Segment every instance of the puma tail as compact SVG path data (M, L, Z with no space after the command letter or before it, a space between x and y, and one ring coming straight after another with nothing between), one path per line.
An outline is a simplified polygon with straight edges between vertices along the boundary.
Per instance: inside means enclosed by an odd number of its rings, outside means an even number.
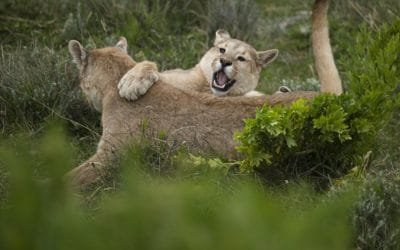
M312 44L315 63L319 80L321 84L321 92L325 92L332 93L338 95L342 93L343 91L341 80L337 69L335 64L329 37L328 20L327 15L329 4L329 0L315 0L315 1L312 13Z

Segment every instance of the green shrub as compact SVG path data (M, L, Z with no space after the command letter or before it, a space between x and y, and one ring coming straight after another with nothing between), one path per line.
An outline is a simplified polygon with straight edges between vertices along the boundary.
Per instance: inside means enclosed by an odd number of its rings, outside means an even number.
M349 81L347 93L337 96L322 94L308 103L302 100L297 101L289 107L270 107L266 106L258 110L255 118L246 120L245 128L235 136L241 144L237 149L245 155L241 168L247 171L258 170L269 180L280 181L301 178L316 180L317 185L327 186L331 179L343 176L352 168L361 164L363 157L373 146L378 132L388 120L394 108L400 104L399 96L395 90L400 82L399 56L400 46L400 20L389 26L385 25L378 33L371 33L364 29L356 40L358 42L352 48L346 61L346 67Z

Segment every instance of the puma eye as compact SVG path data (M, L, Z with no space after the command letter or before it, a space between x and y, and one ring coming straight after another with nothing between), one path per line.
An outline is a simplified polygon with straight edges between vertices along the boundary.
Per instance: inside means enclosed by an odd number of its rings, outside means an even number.
M225 53L226 49L225 48L221 48L219 49L220 53L223 53L221 54Z
M237 58L238 60L244 62L242 61L246 61L246 59L244 57L240 56Z

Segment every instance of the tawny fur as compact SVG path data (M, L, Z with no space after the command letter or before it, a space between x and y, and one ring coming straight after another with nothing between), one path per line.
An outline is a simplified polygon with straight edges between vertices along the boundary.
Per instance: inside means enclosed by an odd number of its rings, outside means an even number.
M86 188L97 181L109 171L111 167L116 166L122 150L136 138L142 135L144 121L146 125L146 131L166 132L168 141L189 147L193 150L204 152L214 151L229 158L238 158L233 139L234 132L243 129L243 119L253 116L256 108L266 104L273 106L279 104L288 104L300 98L310 99L317 95L317 92L297 92L281 93L270 96L261 96L251 97L243 96L220 98L211 94L180 90L170 85L159 82L149 89L145 95L134 102L127 101L119 96L117 85L122 76L131 69L144 70L149 67L156 67L152 62L143 62L136 64L126 53L126 40L122 39L118 42L118 46L94 50L87 53L77 41L70 41L69 46L70 52L79 69L81 88L95 108L102 112L102 119L103 132L96 153L82 164L71 171L69 175L73 183L81 188ZM321 89L329 89L322 85ZM329 84L341 84L339 82Z

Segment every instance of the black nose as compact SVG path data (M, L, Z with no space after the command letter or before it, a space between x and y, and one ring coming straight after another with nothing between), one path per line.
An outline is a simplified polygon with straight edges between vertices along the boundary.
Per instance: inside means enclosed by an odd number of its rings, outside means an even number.
M220 62L222 66L223 67L232 65L232 62L228 61L225 59L221 58L220 61Z

